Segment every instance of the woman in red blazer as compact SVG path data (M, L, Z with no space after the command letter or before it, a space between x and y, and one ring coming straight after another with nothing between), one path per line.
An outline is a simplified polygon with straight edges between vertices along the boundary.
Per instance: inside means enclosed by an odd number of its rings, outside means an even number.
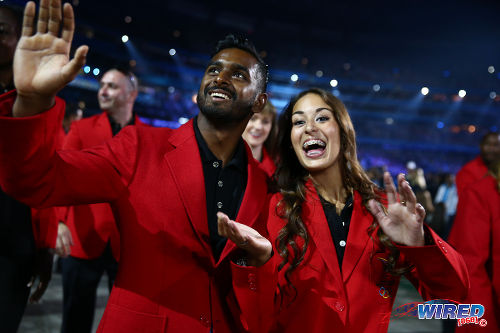
M470 274L471 286L466 303L475 303L482 304L485 308L485 312L482 318L487 320L487 325L483 327L471 324L457 328L457 332L500 332L500 326L498 318L500 318L500 165L497 165L494 172L466 188L459 198L456 217L448 240L463 256Z
M267 102L263 110L259 113L252 116L248 123L242 136L252 150L252 155L259 163L260 168L264 170L269 177L271 177L276 169L276 166L274 162L274 155L273 148L276 135L276 121L277 116L276 109L269 100Z
M387 198L383 199L360 165L357 159L354 129L346 109L342 102L329 93L319 89L311 89L301 93L293 99L280 118L278 141L280 163L275 174L279 191L272 197L269 208L268 229L274 248L274 260L277 266L279 287L276 292L275 303L263 311L267 314L271 332L386 332L401 275L405 275L416 287L425 299L449 299L460 301L465 298L468 288L468 276L462 257L423 223L425 212L402 174L398 176L399 196L389 173L384 176ZM242 227L228 237L247 239L246 228ZM229 226L239 226L226 218L219 218ZM381 200L387 203L387 208L380 205Z

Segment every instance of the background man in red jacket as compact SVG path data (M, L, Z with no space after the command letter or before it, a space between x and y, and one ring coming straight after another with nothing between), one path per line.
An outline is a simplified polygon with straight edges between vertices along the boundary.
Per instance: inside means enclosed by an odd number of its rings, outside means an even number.
M457 193L459 197L468 186L485 177L486 177L488 170L491 170L500 155L500 133L496 132L489 132L481 139L480 146L480 154L474 159L463 166L457 174L455 180L457 189Z
M71 206L59 215L64 216L64 221L59 223L57 244L56 249L58 254L66 258L61 259L61 263L63 283L63 318L61 332L83 332L87 333L91 331L95 309L97 287L102 276L106 271L108 278L108 286L110 291L117 273L119 254L119 236L114 217L109 204L105 203ZM143 125L133 111L134 102L138 94L138 82L136 76L132 73L120 68L114 68L109 70L102 76L98 93L98 100L102 113L73 123L62 148L80 150L98 145L110 139L124 127L128 125Z

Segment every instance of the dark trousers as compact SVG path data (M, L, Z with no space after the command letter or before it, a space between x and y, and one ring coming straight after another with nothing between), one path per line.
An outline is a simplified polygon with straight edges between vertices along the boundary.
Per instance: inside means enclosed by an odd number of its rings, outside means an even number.
M30 208L7 196L0 189L0 332L11 333L17 332L18 327L24 312L29 295L30 290L27 286L33 273L33 269L36 250L32 232Z
M63 317L61 333L91 333L95 310L97 289L100 279L105 271L108 276L108 287L110 292L117 273L118 264L112 255L111 249L109 243L102 255L98 258L90 260L71 257L61 259L61 263L63 284Z

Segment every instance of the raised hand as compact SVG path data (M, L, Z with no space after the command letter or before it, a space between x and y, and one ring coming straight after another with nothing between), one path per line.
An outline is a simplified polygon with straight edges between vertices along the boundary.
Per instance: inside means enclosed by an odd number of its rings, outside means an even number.
M88 46L81 46L76 50L74 58L70 61L69 56L75 26L73 10L70 4L65 3L61 14L61 0L40 0L37 28L34 27L35 9L35 4L31 1L27 3L24 12L22 35L18 43L14 58L14 82L18 96L14 106L13 113L15 117L34 115L50 108L54 103L55 96L63 87L74 79L85 62L86 55L88 51ZM59 33L62 23L62 29Z
M272 253L272 246L271 242L261 235L254 229L246 225L230 220L228 216L221 212L217 212L218 222L218 231L221 236L226 237L233 242L240 248L246 251L248 258L248 264L251 266L259 267L268 261Z
M374 200L370 200L368 204L371 212L375 217L380 226L384 232L393 242L408 246L423 246L425 242L423 223L425 215L425 211L422 205L417 204L415 195L409 184L402 173L397 176L399 195L399 201L398 199L395 185L390 174L387 171L384 175L384 183L386 191L388 203L388 207L386 211L379 203Z

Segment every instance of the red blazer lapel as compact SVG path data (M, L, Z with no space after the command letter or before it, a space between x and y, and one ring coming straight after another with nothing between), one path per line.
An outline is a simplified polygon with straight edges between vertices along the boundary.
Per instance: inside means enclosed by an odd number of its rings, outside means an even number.
M169 141L175 148L165 154L165 161L172 175L181 199L194 231L203 245L210 257L214 265L215 263L209 241L209 234L206 210L206 198L203 171L201 163L201 159L194 132L192 120L174 131Z
M82 141L84 147L91 147L102 143L112 138L112 133L110 124L106 113L102 112L91 122L83 121L79 124L81 124L82 134L80 138Z
M254 160L250 149L245 142L248 163L247 166L247 183L243 199L237 215L236 221L240 223L252 226L262 212L267 199L267 188L266 177L263 171L259 169L258 162ZM219 264L236 246L233 242L228 241L220 257Z
M312 241L314 242L328 269L333 277L335 277L337 290L343 290L343 284L341 278L341 272L331 234L320 199L314 186L310 180L306 184L307 192L306 197L306 201L303 205L303 210L302 217L305 222Z
M342 270L343 280L346 282L364 251L370 236L367 231L373 220L373 216L368 211L362 204L362 199L359 193L355 191L354 194L354 205L348 233L346 249L344 255Z

